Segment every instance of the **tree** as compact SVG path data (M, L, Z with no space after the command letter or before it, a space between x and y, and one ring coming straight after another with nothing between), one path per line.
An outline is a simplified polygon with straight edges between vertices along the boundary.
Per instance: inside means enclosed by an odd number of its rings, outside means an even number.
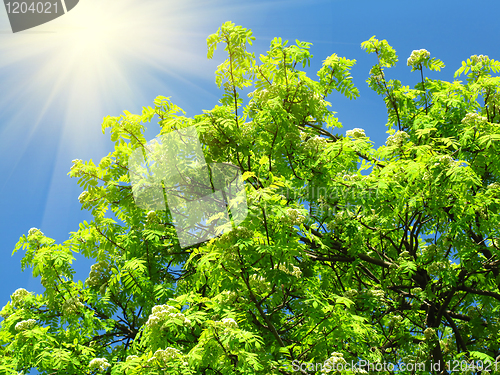
M221 43L229 55L216 71L216 84L225 90L219 105L189 119L167 98L159 97L139 115L129 114L104 118L103 131L109 129L116 149L97 164L75 160L70 173L85 190L79 197L82 207L93 212L93 221L84 223L61 245L34 228L21 237L14 251L25 250L21 268L30 268L46 289L42 296L18 289L1 312L3 319L0 334L0 369L9 374L34 368L44 374L237 374L366 373L437 374L461 371L495 373L500 339L499 215L500 81L490 74L500 72L500 63L483 55L468 58L454 76L466 75L466 82L434 80L424 76L425 69L440 71L444 64L424 50L414 51L406 64L422 78L413 89L385 76L385 70L395 65L399 58L386 40L368 39L361 47L377 57L367 82L384 100L388 114L386 145L375 149L363 129L348 130L346 136L332 133L341 125L325 98L335 90L354 100L360 94L351 81L350 69L356 62L333 54L325 59L315 81L302 70L310 62L310 43L296 41L294 46L276 37L260 62L246 49L253 39L251 31L228 22L207 39L209 59ZM161 135L195 125L207 163L226 163L239 167L245 184L248 211L246 219L235 228L209 240L184 248L179 245L169 208L149 212L135 205L127 162L134 150L145 148L144 125L158 115ZM74 251L96 260L85 282L73 280L72 260ZM254 89L245 105L240 93L252 85Z

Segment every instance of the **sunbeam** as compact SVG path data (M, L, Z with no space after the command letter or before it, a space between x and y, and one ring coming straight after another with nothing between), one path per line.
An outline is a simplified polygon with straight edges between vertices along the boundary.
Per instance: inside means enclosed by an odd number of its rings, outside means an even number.
M217 103L217 96L206 87L213 85L214 61L206 61L206 38L224 22L238 14L245 15L237 18L247 18L252 13L263 15L272 6L265 3L255 4L252 9L246 4L228 4L224 1L114 0L80 0L79 4L64 15L50 22L14 34L10 31L7 17L0 18L0 114L0 159L5 161L0 164L0 191L9 192L14 181L30 181L23 174L33 174L34 186L45 197L42 224L47 230L68 215L77 200L66 181L72 158L92 158L97 162L109 152L109 140L101 134L100 127L103 117L110 115L117 116L124 110L140 113L141 107L150 105L157 95L172 96L174 101L183 108L196 103L197 112L207 108L198 108L200 104L209 106ZM150 131L158 129L152 124Z
M199 57L180 49L190 44L203 15L192 1L181 5L169 5L168 1L154 0L145 1L129 0L112 1L83 0L72 10L60 18L32 29L14 34L1 33L0 38L0 77L3 82L9 81L0 97L0 108L9 108L14 102L19 110L29 111L34 115L24 129L28 135L35 130L44 114L49 108L57 106L60 120L71 120L71 124L65 123L61 127L79 127L72 114L84 110L87 118L90 113L99 113L101 120L106 104L119 102L123 110L140 100L142 88L151 85L155 79L150 68L168 75L170 71L190 72L191 77L198 71L197 64ZM4 116L0 130L1 140L6 141L12 128L9 119ZM84 134L77 134L81 143ZM24 138L24 142L30 142L30 136ZM143 100L142 105L150 104Z

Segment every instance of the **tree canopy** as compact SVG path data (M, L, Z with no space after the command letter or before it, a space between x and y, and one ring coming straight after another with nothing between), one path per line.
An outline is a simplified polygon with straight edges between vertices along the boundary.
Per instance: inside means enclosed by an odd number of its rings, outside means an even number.
M207 39L209 59L221 44L229 57L215 70L216 84L224 90L218 106L190 118L166 97L159 97L139 115L125 111L125 115L103 118L102 131L109 130L115 149L99 162L74 160L70 173L84 189L78 200L94 219L84 223L61 245L34 228L21 237L14 251L25 251L21 266L40 278L45 291L40 296L18 288L1 311L0 371L9 375L36 369L42 374L327 374L381 373L386 374L495 373L500 352L500 238L499 225L500 79L492 74L500 72L500 63L485 56L470 56L456 72L454 82L426 78L427 70L439 71L445 64L425 50L413 51L406 65L422 79L413 89L385 73L399 61L395 50L385 41L372 37L361 45L375 62L366 83L383 98L388 113L386 145L376 148L363 129L355 128L339 135L340 122L326 97L336 90L352 100L360 96L349 72L356 61L333 54L325 59L314 80L303 71L311 60L310 43L272 40L269 51L258 59L247 49L254 39L251 31L228 22ZM145 125L158 117L161 135L195 126L206 162L238 166L246 195L246 218L230 230L194 245L181 248L170 207L149 211L135 204L128 161L134 151L146 149ZM95 260L86 281L74 280L74 252ZM244 101L241 92L254 88Z

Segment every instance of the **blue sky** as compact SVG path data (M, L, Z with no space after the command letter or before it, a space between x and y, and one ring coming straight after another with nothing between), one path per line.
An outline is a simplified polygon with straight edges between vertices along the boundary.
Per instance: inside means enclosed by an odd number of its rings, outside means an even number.
M91 218L87 212L81 210L77 199L82 190L68 175L72 158L98 161L114 149L108 135L101 132L102 118L108 115L118 116L125 110L140 114L142 106L150 106L157 95L168 96L192 117L214 107L222 94L215 84L214 70L226 58L221 48L210 61L206 59L206 38L228 20L252 30L256 39L250 50L258 55L266 52L273 37L311 42L313 58L308 73L313 78L325 58L333 53L358 61L352 70L353 80L362 95L354 102L333 93L328 99L344 126L339 133L356 127L363 128L377 146L385 142L386 110L382 99L370 90L365 81L376 58L361 49L360 44L374 35L379 39L387 39L399 56L399 65L386 71L389 78L401 79L405 85L413 86L420 78L417 72L411 73L405 62L412 50L424 48L445 63L445 70L427 76L451 81L462 61L474 54L485 54L500 61L498 12L500 7L495 1L355 1L254 1L80 0L79 4L66 15L36 28L13 34L10 29L6 11L0 10L0 302L4 306L12 292L20 287L40 293L42 289L37 279L33 279L29 271L21 273L20 262L22 252L10 256L19 237L35 226L59 243L68 239L68 232L77 230L80 222ZM76 264L77 278L87 278L91 261L78 258ZM158 124L150 123L147 133L150 140L159 132Z

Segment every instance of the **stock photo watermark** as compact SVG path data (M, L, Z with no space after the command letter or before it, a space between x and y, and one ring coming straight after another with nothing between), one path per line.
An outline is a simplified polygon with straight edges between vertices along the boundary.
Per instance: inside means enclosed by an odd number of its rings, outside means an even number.
M133 195L136 205L148 211L164 210L168 207L171 213L179 242L183 248L206 241L239 225L248 215L246 195L240 168L228 163L206 163L196 128L192 126L186 128L175 130L151 140L144 148L138 148L131 154L128 164Z
M451 372L461 372L459 373L483 371L488 373L492 371L498 371L500 365L497 361L479 360L474 361L460 360L450 360L442 362L408 362L400 361L396 363L388 362L371 362L367 360L360 360L347 362L340 356L333 356L324 362L320 363L302 362L295 360L285 367L288 371L292 370L293 373L312 374L323 374L347 371L357 374L363 374L380 372L409 371L413 373L418 372L439 372L445 369Z
M53 20L65 14L74 8L78 4L79 0L56 0L42 1L38 0L24 1L20 1L4 0L4 3L11 27L13 33L33 28Z

